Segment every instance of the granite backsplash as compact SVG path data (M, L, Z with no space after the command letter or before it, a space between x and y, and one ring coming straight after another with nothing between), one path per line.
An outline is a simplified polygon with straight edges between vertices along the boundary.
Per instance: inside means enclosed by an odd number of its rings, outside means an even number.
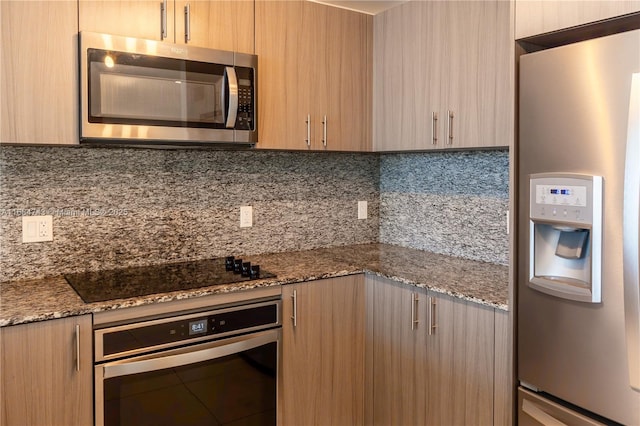
M377 242L379 226L379 157L373 154L301 153L254 151L169 150L116 148L29 147L1 146L0 151L0 281L40 277L62 273L218 257L233 254L253 254ZM22 244L21 239L21 215L53 214L54 242ZM242 205L253 205L253 228L239 228L239 210ZM368 220L357 220L357 200L368 200Z
M380 164L380 242L476 260L506 265L509 261L506 211L509 207L509 151L463 151L457 152L412 153L381 155Z
M0 146L0 281L43 277L63 273L219 257L231 254L255 254L380 242L506 265L509 257L504 214L508 208L508 151L384 154L326 153L255 151L170 150L115 148ZM54 242L22 244L21 215L53 215ZM239 228L239 207L253 205L253 228ZM368 200L368 220L357 220L357 200Z

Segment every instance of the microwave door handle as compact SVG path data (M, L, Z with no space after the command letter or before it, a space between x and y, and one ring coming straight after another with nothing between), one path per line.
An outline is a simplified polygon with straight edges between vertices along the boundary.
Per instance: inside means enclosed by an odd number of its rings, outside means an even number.
M223 103L223 107L228 103L226 115L225 126L227 128L234 128L236 122L238 107L238 86L236 73L234 67L225 67L224 78Z

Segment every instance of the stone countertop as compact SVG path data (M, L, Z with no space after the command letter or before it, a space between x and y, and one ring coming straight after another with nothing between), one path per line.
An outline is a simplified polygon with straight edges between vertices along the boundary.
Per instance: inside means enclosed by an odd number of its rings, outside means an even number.
M231 284L206 287L191 290L157 294L133 298L91 303L84 303L62 275L33 280L0 282L0 327L44 320L191 298L263 287L282 285L367 272L419 287L508 311L508 267L500 265L474 261L391 245L379 244L367 244L327 248L304 251L247 256L243 258L278 276L277 277Z

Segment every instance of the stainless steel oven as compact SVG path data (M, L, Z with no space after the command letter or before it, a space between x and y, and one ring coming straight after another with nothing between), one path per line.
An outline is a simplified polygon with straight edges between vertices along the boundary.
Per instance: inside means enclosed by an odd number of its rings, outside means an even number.
M281 303L278 299L225 307L206 311L178 314L163 318L109 325L94 330L95 344L95 399L96 425L155 425L276 425L278 361L281 337Z

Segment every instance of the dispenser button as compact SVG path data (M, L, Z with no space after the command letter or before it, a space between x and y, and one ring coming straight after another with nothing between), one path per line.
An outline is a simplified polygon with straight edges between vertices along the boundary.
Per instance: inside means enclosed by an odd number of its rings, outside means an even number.
M555 208L553 208L552 213L553 216L556 216L557 214L557 209Z
M568 214L568 211L565 209L564 208L563 215L565 218Z

